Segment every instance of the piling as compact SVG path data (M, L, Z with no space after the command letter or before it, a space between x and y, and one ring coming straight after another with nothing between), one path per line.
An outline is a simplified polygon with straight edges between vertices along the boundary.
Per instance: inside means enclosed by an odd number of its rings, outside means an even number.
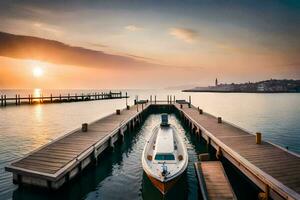
M51 92L50 99L51 104L53 102L52 98L52 94Z
M88 123L83 123L82 126L82 132L87 132L88 130Z
M128 110L128 102L127 95L127 91L126 94L126 106Z
M4 96L4 106L8 105L7 104L7 98L5 94Z
M199 114L203 114L203 110L198 107Z
M256 144L261 144L261 142L262 134L259 132L257 132L256 135Z
M21 105L21 101L20 94L18 96L18 104Z
M117 109L116 112L117 115L120 115L121 113L120 109Z
M210 157L208 153L203 153L199 155L199 160L202 161L209 161L210 159Z
M222 123L222 118L220 117L217 118L218 122L218 123Z
M17 98L17 93L15 96L15 104L18 105Z
M1 95L1 108L3 105L3 95Z

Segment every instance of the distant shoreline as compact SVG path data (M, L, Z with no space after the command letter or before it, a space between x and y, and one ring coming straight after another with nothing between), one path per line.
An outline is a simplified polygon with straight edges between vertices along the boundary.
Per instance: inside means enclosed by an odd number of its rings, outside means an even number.
M273 79L261 81L253 83L249 82L236 84L237 83L225 84L227 83L223 84L224 83L219 84L217 79L215 80L215 84L214 86L202 87L196 87L182 90L182 92L207 92L228 93L300 93L300 80L286 80L288 79L279 80Z
M223 91L207 90L181 90L181 92L196 92L203 93L207 92L214 93L300 93L299 91Z

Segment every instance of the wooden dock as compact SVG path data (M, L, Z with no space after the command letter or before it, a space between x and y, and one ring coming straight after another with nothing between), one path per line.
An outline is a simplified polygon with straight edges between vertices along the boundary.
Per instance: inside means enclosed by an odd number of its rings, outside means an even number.
M273 199L300 199L300 158L298 154L295 154L268 142L262 140L261 144L256 144L256 136L251 133L225 121L221 117L216 117L204 112L200 109L191 105L191 98L187 104L182 102L176 103L175 98L168 97L168 101L163 101L153 100L151 96L149 103L132 106L129 110L125 109L118 112L96 121L88 125L88 132L83 132L80 128L44 146L32 153L6 167L7 171L13 172L14 183L36 185L56 189L60 187L66 182L77 175L90 163L106 148L113 145L114 141L123 134L125 130L133 126L141 120L141 115L145 118L147 114L147 110L166 108L173 111L178 114L183 121L190 127L192 132L205 139L208 145L215 149L218 158L223 157L229 161L255 184L260 188L264 195Z
M7 95L3 94L1 94L0 99L0 107L5 107L8 105L17 105L27 104L27 105L47 103L62 103L71 102L88 101L103 100L112 99L129 98L126 91L125 95L122 95L122 92L113 92L109 91L111 92L97 92L85 94L84 93L78 94L77 93L73 94L68 93L67 95L60 95L62 94L56 95L57 96L51 94L48 96L43 96L43 94L36 96L30 94L26 97L21 97L21 95L17 94L13 97L7 97Z
M195 166L197 177L202 195L202 199L205 200L236 200L236 197L231 186L221 162L219 161L206 161L204 162L200 161L202 162L197 162L196 161Z
M98 155L102 153L107 147L112 147L119 137L123 137L126 130L132 129L141 122L143 115L148 108L149 104L143 105L135 105L122 110L117 110L116 113L110 115L89 124L83 124L81 128L77 129L54 141L38 149L19 160L6 167L7 171L13 172L13 177L14 183L31 185L53 189L57 189L74 177L93 161L97 160Z
M205 139L208 145L213 147L216 151L216 156L219 157L223 156L234 165L255 184L264 192L264 195L273 199L300 199L300 156L298 155L271 143L264 141L260 144L256 144L256 135L225 121L220 117L216 117L207 113L203 112L203 110L193 106L175 104L175 106L179 111L181 116L187 125L191 128L192 132Z

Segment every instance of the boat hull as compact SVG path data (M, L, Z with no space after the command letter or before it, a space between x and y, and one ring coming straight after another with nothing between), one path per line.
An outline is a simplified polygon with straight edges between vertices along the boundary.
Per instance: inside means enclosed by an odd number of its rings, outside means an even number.
M183 175L181 174L173 179L170 180L166 182L162 182L159 180L158 180L145 172L147 176L152 183L162 194L166 194L177 182L181 177Z

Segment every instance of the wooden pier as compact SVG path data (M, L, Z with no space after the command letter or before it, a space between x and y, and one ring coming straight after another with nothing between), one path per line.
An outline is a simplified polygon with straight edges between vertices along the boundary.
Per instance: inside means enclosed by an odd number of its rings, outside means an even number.
M57 96L51 94L47 96L43 96L43 94L36 96L30 94L26 97L21 97L21 95L17 94L13 97L7 97L7 95L3 94L0 97L0 107L5 107L8 105L13 105L32 104L53 103L63 103L70 102L89 101L102 100L113 99L128 98L127 93L126 91L125 95L122 95L122 92L113 92L109 91L111 92L97 92L85 94L84 93L78 94L77 93L73 94L68 93L67 95L60 95L62 94L56 95Z
M197 177L202 195L202 199L205 200L236 200L236 197L231 186L221 162L219 161L203 161L205 162L200 161L202 162L197 162L194 164L195 166Z
M215 149L217 158L224 157L253 182L263 192L259 195L264 199L268 199L269 196L273 199L300 199L300 156L269 142L263 141L259 142L260 133L256 135L225 121L220 117L216 117L205 112L201 109L190 105L185 105L175 104L175 105L185 123L189 126L192 132L207 141L207 145L212 147Z
M115 113L87 125L83 125L82 129L77 129L70 133L44 146L6 167L7 171L13 172L13 179L15 183L34 185L54 189L60 188L65 183L77 175L105 149L113 145L116 140L123 135L126 130L132 128L143 119L145 119L149 110L159 110L162 108L166 108L178 114L183 121L190 127L192 133L206 140L208 145L215 149L217 158L225 158L230 162L256 185L262 190L261 197L276 199L300 199L300 156L263 140L259 141L259 133L257 136L223 120L221 117L216 117L204 112L203 110L191 105L191 98L187 103L184 101L175 101L175 98L168 97L168 101L159 101L150 97L150 102L143 101L126 109L120 110Z
M110 115L89 124L85 123L79 128L65 135L38 149L19 160L6 167L6 170L13 172L13 177L14 183L31 185L53 189L57 189L81 172L86 167L93 161L97 160L98 155L102 153L106 148L113 147L119 137L124 137L125 130L130 130L140 123L145 112L150 104L145 104L143 108L139 105L132 106L122 110L117 110L116 113Z

